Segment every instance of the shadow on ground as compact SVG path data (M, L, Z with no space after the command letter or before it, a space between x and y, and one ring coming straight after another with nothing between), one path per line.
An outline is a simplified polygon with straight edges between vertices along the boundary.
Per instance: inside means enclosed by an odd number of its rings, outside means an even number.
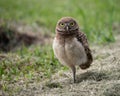
M77 83L79 83L83 81L89 80L100 81L104 79L109 79L109 75L108 77L106 73L100 73L102 72L98 73L100 72L94 72L90 71L92 72L88 71L90 72L86 72L79 75L77 75Z

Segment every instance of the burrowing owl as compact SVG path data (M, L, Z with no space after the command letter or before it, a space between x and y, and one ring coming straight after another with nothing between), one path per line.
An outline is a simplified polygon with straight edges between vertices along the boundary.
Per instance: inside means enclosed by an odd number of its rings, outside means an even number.
M67 65L68 66L72 69L74 82L77 80L75 78L76 74L76 70L75 65L81 66L80 67L81 69L85 69L89 68L93 60L90 48L89 47L86 36L84 33L80 32L79 27L77 23L73 18L69 17L64 17L62 18L58 21L58 22L56 26L56 35L53 42L53 47L54 53L55 55L58 59L63 65Z

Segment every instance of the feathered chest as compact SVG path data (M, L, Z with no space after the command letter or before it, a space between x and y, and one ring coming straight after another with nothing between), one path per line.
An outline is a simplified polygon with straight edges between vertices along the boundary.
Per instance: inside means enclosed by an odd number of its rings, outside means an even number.
M56 56L61 63L65 65L68 64L66 65L71 64L80 65L86 62L87 60L86 53L83 46L82 45L77 39L78 38L73 37L75 38L67 38L61 39L55 38L53 44L53 48L55 56Z

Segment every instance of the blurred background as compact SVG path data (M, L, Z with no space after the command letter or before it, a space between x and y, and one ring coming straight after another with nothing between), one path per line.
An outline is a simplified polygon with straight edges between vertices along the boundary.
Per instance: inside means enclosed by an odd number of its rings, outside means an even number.
M107 44L111 42L115 42L115 34L119 34L120 30L120 0L0 0L0 80L2 83L3 89L11 94L12 94L11 88L10 85L12 80L12 82L17 81L18 83L21 79L26 81L31 80L34 78L34 81L41 81L47 78L51 77L51 75L59 70L64 69L64 70L68 69L66 68L59 64L59 63L54 57L51 45L52 44L52 40L55 34L55 29L56 23L61 17L66 16L70 16L74 18L78 21L81 30L86 33L91 45L96 44Z
M78 22L81 27L82 30L85 31L91 41L96 41L101 43L104 42L108 41L109 42L114 41L114 39L112 35L113 27L116 27L116 24L118 24L120 20L120 18L119 14L120 10L119 6L120 2L119 0L100 0L102 1L96 0L90 0L92 1L86 0L74 0L76 1L70 0L59 0L61 1L55 0L21 0L17 1L11 0L1 0L0 3L0 18L4 20L22 22L35 26L35 24L40 27L46 27L49 31L50 32L54 32L56 23L58 19L64 16L71 16L75 18Z

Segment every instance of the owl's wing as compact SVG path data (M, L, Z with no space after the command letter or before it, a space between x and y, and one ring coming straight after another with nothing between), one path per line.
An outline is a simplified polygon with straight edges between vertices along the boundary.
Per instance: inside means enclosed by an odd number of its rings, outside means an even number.
M89 46L86 35L84 33L80 32L78 32L76 36L77 40L80 42L81 42L85 49L85 53L86 51L88 61L84 64L83 65L83 66L79 66L83 69L85 69L89 67L93 60L93 59L90 48L89 47ZM87 66L84 66L85 64Z

